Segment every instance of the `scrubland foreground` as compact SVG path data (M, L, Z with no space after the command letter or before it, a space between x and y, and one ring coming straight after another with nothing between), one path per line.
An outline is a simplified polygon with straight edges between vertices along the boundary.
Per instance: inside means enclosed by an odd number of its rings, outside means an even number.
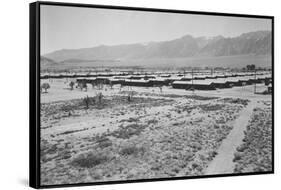
M246 131L244 131L245 136L244 137L243 142L238 148L237 146L237 151L234 155L235 168L234 173L249 172L257 172L272 171L272 113L271 102L267 102L263 101L261 106L254 109L251 119L247 127Z
M105 96L98 100L94 97L89 96L87 106L82 98L52 102L41 103L41 185L66 184L105 181L144 179L204 175L206 169L213 159L217 156L219 147L231 131L240 113L252 101L256 101L257 106L250 115L249 121L242 144L233 153L233 161L235 165L234 173L261 171L271 171L271 139L272 135L271 106L270 99L265 101L235 98L210 97L205 96L146 93L136 93L129 102L126 91L121 91L117 94Z

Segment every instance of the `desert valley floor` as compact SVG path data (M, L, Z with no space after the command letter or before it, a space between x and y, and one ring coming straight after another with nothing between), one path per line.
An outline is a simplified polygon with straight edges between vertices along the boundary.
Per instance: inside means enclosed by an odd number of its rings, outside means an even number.
M272 156L272 95L253 94L253 85L208 91L188 91L164 86L161 93L157 87L125 87L121 88L115 84L112 89L106 86L103 90L93 89L90 86L86 92L77 89L69 90L63 80L58 79L50 82L51 87L47 93L41 93L41 185L64 184L92 182L160 178L205 175L256 172L272 171ZM86 110L83 100L87 95L92 102ZM98 92L102 92L103 96L100 102L94 98ZM133 92L134 96L131 101L126 100L128 92Z

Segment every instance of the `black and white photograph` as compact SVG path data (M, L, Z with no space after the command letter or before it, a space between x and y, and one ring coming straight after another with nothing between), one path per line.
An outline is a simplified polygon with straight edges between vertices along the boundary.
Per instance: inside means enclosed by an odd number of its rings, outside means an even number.
M72 6L43 3L40 6L40 86L38 90L40 102L40 147L40 185L45 186L108 182L187 178L222 175L273 173L273 18L265 16L250 16L203 13L124 9L100 7Z

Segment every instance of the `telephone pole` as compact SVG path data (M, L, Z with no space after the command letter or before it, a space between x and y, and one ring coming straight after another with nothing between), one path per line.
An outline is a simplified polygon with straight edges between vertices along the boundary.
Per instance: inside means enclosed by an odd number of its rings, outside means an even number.
M193 68L191 73L192 75L192 87L193 85Z
M254 83L254 94L256 94L256 70L255 68L254 74L255 78Z

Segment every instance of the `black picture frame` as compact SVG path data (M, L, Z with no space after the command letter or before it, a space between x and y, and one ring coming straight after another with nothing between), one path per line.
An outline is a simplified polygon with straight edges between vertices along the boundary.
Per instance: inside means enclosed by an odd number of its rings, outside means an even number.
M29 8L29 22L30 56L30 70L29 85L30 87L29 92L30 96L29 101L29 119L30 123L29 134L29 174L29 185L34 188L49 188L62 187L85 186L92 185L115 184L128 183L149 182L156 181L179 180L203 178L225 177L229 177L249 175L272 174L274 173L274 16L240 14L196 11L179 10L161 9L151 8L131 7L100 5L87 4L71 3L57 2L37 1L39 2L30 3ZM69 7L79 7L96 8L139 11L157 12L189 14L202 15L208 15L227 16L236 17L259 18L267 19L271 20L272 26L272 91L272 171L260 172L249 172L249 173L208 175L200 176L176 177L168 178L146 179L118 181L83 183L72 184L54 185L41 185L40 182L40 5L66 6Z

